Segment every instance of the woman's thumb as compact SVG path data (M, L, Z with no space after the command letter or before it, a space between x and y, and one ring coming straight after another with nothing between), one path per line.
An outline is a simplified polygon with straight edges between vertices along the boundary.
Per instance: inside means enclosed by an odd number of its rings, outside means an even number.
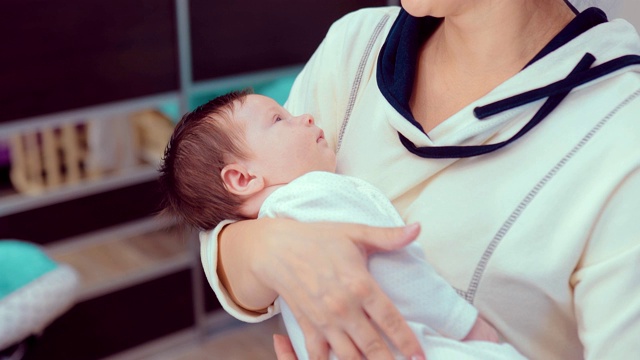
M379 227L363 226L359 229L359 233L353 237L354 243L358 245L368 254L383 251L389 251L398 249L403 247L415 240L420 232L421 228L419 223L414 223L403 227Z

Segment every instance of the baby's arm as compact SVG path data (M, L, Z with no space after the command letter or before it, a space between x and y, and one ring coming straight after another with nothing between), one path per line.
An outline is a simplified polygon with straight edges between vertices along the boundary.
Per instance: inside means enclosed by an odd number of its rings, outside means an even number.
M424 258L422 248L417 244L411 244L403 249L388 253L373 254L369 259L369 270L381 287L398 307L403 316L409 321L428 326L423 331L429 331L432 335L439 334L446 337L458 340L463 340L470 334L473 327L479 317L476 309L457 294L453 288L442 278Z
M369 258L369 270L385 292L394 302L406 320L425 325L431 328L431 332L459 340L465 339L468 335L477 340L479 334L486 333L477 330L486 328L486 323L478 319L477 310L460 297L450 285L446 283L426 261L419 245L413 244L395 252L375 254ZM350 222L382 227L403 226L403 221L391 204L377 189L360 180L330 173L310 173L272 194L263 205L260 216L292 218L302 222L324 221ZM481 336L482 339L491 340L492 337Z

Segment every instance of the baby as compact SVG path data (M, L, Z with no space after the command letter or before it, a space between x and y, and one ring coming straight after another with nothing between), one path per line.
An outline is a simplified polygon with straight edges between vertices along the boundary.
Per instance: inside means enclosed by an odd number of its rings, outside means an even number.
M404 222L391 203L378 189L360 179L336 174L336 155L325 139L322 130L315 125L313 117L307 114L294 116L272 99L245 90L221 96L185 115L177 126L165 152L160 179L166 195L166 211L184 223L202 229L211 229L224 219L242 219L266 217L283 217L305 222L320 221L349 222L385 227L404 226ZM486 341L496 339L482 331L473 331L488 326L478 315L477 310L456 294L455 290L441 278L425 260L421 248L414 243L400 250L369 256L368 268L380 286L398 308L422 344L429 359L516 359L523 358L509 345ZM308 358L303 333L286 303L278 297L273 305L281 310L287 331L299 360ZM202 262L208 279L215 277L215 271ZM481 333L480 338L467 335Z

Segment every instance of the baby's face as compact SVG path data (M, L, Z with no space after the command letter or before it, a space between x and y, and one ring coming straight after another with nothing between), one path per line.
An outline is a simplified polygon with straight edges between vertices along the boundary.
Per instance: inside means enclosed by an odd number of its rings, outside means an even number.
M252 94L247 96L244 103L236 105L233 116L236 121L242 122L245 128L246 141L250 151L249 170L262 173L269 185L282 184L287 183L302 175L311 171L323 171L334 172L336 167L336 158L334 150L329 147L322 130L314 124L313 116L307 114L294 116L272 99L261 95Z

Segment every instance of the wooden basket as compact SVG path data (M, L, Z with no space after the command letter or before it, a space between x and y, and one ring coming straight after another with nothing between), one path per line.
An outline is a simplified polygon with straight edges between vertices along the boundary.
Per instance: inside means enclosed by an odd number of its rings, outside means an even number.
M11 180L16 190L26 193L39 193L47 189L57 187L63 184L71 184L79 182L83 179L97 175L86 170L87 147L86 140L86 127L75 123L71 123L56 127L45 127L16 134L10 137L11 170L10 175Z
M12 183L17 191L28 194L36 194L65 185L69 185L99 178L146 163L156 167L160 162L166 145L173 131L173 122L159 111L151 109L139 111L126 115L100 119L94 119L50 127L45 126L15 134L9 138L11 168L10 177Z

